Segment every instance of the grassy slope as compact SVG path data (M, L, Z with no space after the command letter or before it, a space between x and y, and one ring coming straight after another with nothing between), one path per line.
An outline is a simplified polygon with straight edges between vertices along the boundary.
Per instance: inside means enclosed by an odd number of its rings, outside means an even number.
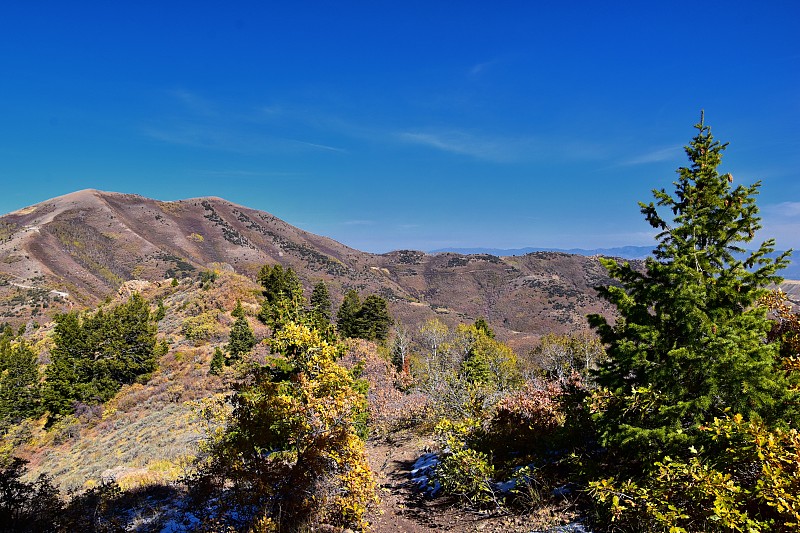
M15 452L30 461L28 478L33 479L42 472L52 476L54 483L66 492L93 487L103 480L114 479L124 488L144 483L170 481L185 473L188 464L196 452L201 429L195 415L194 401L230 390L224 378L208 375L208 369L214 346L224 346L232 319L229 314L237 299L241 299L260 340L266 333L253 317L258 308L256 301L257 288L248 278L222 271L216 281L204 288L186 279L174 288L169 282L142 284L135 287L152 302L162 299L167 312L159 324L159 337L169 343L169 352L161 358L158 369L146 383L127 385L106 405L83 410L75 417L68 417L46 432L41 429L41 422L29 424L27 428L33 438ZM182 332L183 322L199 316L209 323L206 338L188 339ZM35 334L41 346L47 344L48 328L43 328ZM110 306L128 297L124 290ZM259 346L255 355L263 354L265 347Z

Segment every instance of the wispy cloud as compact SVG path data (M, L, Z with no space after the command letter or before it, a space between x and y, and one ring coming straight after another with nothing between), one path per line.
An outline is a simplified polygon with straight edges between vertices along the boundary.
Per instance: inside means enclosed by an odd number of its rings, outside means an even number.
M238 170L213 170L204 169L196 171L196 174L209 177L221 177L240 178L244 179L249 178L295 178L305 176L306 174L299 172L262 171Z
M478 63L472 66L469 70L469 75L473 77L480 76L482 74L490 67L496 62L494 61L488 61L486 62Z
M759 231L758 239L775 238L779 249L785 249L791 247L796 248L800 247L800 202L787 201L774 204L768 204L760 206L763 228Z
M237 124L225 124L195 123L190 121L172 120L149 124L140 129L145 135L160 142L209 150L222 151L245 154L273 153L279 151L309 151L307 150L347 153L345 149L323 144L272 135L267 132Z
M536 137L492 137L459 130L421 131L398 132L394 137L403 142L421 145L447 152L464 155L478 159L502 163L507 163L556 157L567 157L581 159L592 159L604 157L605 151L600 145L588 142L565 141L552 138Z
M480 139L462 132L452 131L450 132L429 133L419 132L405 132L397 134L400 140L414 144L418 144L448 152L467 155L483 159L505 159L503 143L485 139Z
M141 132L148 137L160 142L203 149L244 154L308 151L318 151L346 153L344 149L327 144L304 139L299 139L292 135L287 135L288 130L295 134L297 128L289 119L288 124L273 119L284 115L284 111L278 106L256 108L249 110L228 109L189 91L175 90L168 94L178 104L173 114L152 120L141 127Z
M169 92L169 95L177 101L183 108L191 111L197 114L208 116L213 116L217 115L217 110L213 103L209 100L195 93L181 89L177 89Z
M683 151L682 146L673 146L669 147L656 149L625 160L619 163L620 166L633 166L654 163L679 159Z
M389 146L401 144L425 147L443 152L501 164L550 160L554 158L565 160L602 160L608 158L609 148L594 141L577 140L543 133L539 135L500 135L461 128L433 128L425 126L389 129L382 125L360 122L351 118L328 114L323 110L277 103L252 107L252 109L234 109L230 106L217 103L187 91L173 91L170 95L178 104L174 114L153 120L143 126L142 133L160 142L211 150L248 154L314 151L343 154L351 153L339 144L351 141ZM477 73L490 63L482 63L472 67ZM337 143L319 142L323 139L337 139Z
M349 221L344 221L340 224L350 226L367 226L374 225L375 222L371 220L347 220Z
M345 149L338 148L326 145L293 139L289 139L290 141L306 146L317 149L336 152L343 153L348 153Z
M765 214L785 218L800 218L800 202L794 202L789 201L776 204L765 205L761 209Z

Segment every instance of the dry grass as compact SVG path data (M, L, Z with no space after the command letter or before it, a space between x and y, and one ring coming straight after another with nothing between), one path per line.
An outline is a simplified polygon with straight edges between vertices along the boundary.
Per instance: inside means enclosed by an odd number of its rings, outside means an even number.
M175 287L168 283L143 286L143 295L154 302L159 298L164 302L166 314L159 324L159 337L168 341L170 350L159 360L159 367L148 382L126 385L107 405L83 408L77 416L67 417L46 431L38 424L30 424L26 431L28 442L17 448L14 452L30 460L28 478L33 479L41 473L51 475L54 483L65 493L89 489L104 480L114 479L123 489L168 483L187 473L201 436L201 429L194 417L193 401L211 396L229 388L228 377L211 376L208 372L214 347L228 339L217 338L214 342L197 345L180 334L180 324L194 312L216 312L222 318L218 326L227 332L226 321L230 321L228 305L232 309L236 299L241 299L248 313L257 313L256 286L244 277L222 271L217 280L206 291L185 280ZM40 346L47 346L47 327L32 335Z

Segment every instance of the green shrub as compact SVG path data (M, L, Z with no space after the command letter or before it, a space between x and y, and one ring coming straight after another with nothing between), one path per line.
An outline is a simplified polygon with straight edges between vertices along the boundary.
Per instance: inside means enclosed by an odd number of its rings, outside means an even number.
M488 455L469 447L469 443L474 432L479 431L477 422L473 420L454 422L444 419L436 427L437 436L447 452L435 470L434 480L439 482L445 493L454 495L470 505L483 506L499 503L492 488L493 477L495 472Z
M218 311L207 311L196 316L186 318L181 327L181 332L187 339L196 342L209 340L222 334L222 328L218 321Z
M325 334L304 324L285 322L271 339L272 350L278 355L266 365L252 369L245 385L231 398L233 413L225 428L215 430L205 446L211 452L204 467L203 484L225 489L230 498L231 516L258 509L255 519L263 518L262 527L279 527L284 531L297 531L312 523L324 523L342 527L363 527L367 506L376 501L374 480L366 460L363 440L357 435L359 416L366 411L366 399L352 373L337 363L343 353L343 346L328 341Z
M746 422L739 414L729 418L717 420L701 429L708 438L707 449L693 449L688 462L667 457L655 463L654 472L647 478L635 479L604 478L590 483L591 494L597 503L603 522L616 523L619 528L641 531L663 531L672 533L739 531L757 532L796 531L800 528L800 437L796 430L770 430L758 422Z

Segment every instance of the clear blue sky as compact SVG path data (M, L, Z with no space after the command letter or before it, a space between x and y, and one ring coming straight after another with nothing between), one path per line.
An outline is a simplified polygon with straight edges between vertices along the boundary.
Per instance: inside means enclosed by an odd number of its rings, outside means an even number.
M589 247L650 244L652 235L638 211L636 200L650 200L650 188L670 186L702 108L717 138L731 143L722 166L740 182L764 181L759 201L768 235L777 237L779 248L800 247L800 2L381 2L41 2L6 0L0 7L0 212L7 212L85 187L133 193L164 200L213 195L272 213L300 227L367 251L477 246L509 248L530 246Z

